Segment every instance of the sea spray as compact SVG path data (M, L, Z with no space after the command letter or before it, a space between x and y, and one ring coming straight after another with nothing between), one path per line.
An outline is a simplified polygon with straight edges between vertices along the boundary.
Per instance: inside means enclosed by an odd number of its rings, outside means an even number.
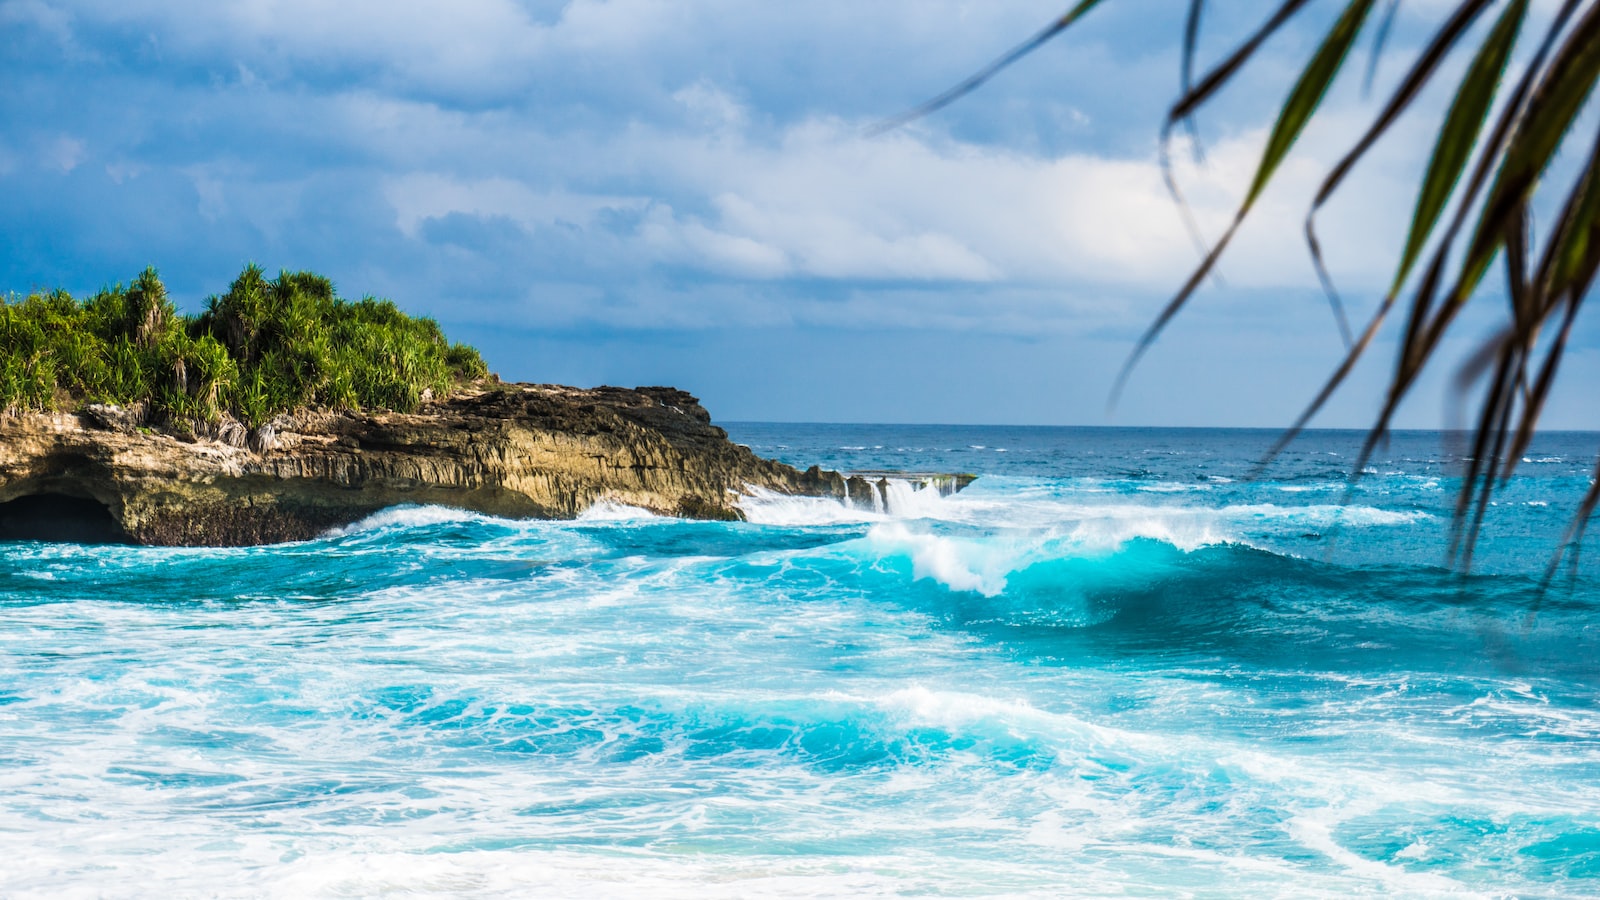
M1542 567L1587 482L1591 450L1576 437L1535 445L1533 471L1510 482L1486 529L1478 570L1464 579L1441 566L1456 475L1432 437L1401 435L1341 507L1350 437L1316 433L1263 478L1249 478L1264 446L1258 433L843 426L733 426L736 440L845 471L978 471L979 481L951 497L915 490L878 513L836 500L750 493L743 522L692 522L601 503L573 521L505 520L425 506L391 510L310 542L228 550L13 544L0 547L0 890L8 896L191 895L732 896L1172 894L1205 895L1582 895L1600 872L1599 605L1593 548L1572 580L1540 593Z

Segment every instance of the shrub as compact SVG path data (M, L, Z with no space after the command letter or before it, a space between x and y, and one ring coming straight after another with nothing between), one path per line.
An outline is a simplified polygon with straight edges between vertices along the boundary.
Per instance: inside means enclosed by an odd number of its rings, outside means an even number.
M328 278L309 272L283 273L271 281L253 264L236 278L225 294L208 298L201 314L191 317L177 313L154 269L147 268L128 286L111 286L80 303L62 290L0 300L0 408L48 410L63 402L149 403L155 412L177 422L213 421L228 413L256 426L292 409L315 406L339 409L378 408L413 412L427 395L443 396L459 384L487 378L487 366L474 348L448 343L435 320L405 315L390 301L367 298L352 302L339 298Z

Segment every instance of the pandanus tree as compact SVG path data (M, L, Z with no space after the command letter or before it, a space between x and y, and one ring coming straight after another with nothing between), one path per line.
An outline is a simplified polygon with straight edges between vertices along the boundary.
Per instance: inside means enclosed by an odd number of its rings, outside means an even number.
M1600 75L1600 0L1560 0L1549 9L1534 10L1528 0L1458 0L1441 8L1438 22L1371 120L1321 182L1304 222L1306 244L1347 340L1343 358L1270 454L1279 452L1321 411L1393 316L1400 321L1398 353L1389 371L1385 394L1352 473L1356 478L1389 431L1396 412L1471 302L1506 304L1499 327L1462 362L1458 383L1480 389L1456 510L1451 556L1466 567L1495 488L1512 475L1534 435L1582 306L1600 268L1600 135L1574 135L1574 126ZM1370 317L1357 331L1349 327L1322 258L1314 218L1354 169L1435 81L1454 79L1428 164L1420 177L1405 239L1396 249L1395 275ZM1206 279L1310 122L1365 31L1373 31L1381 48L1400 0L1343 0L1337 16L1305 63L1273 119L1261 158L1228 227L1138 340L1113 389L1114 400L1131 370ZM1311 0L1281 0L1265 20L1219 61L1196 76L1196 47L1207 0L1189 0L1181 31L1181 88L1161 127L1161 165L1176 202L1183 204L1170 165L1171 138L1241 73L1269 40L1311 5ZM1081 0L1032 37L950 90L883 125L887 129L935 111L975 90L998 72L1066 32L1097 7L1116 0ZM1600 501L1599 465L1550 571L1567 555L1574 559L1586 524ZM1578 176L1564 184L1547 188L1545 175L1559 152L1581 150ZM1485 282L1496 266L1504 273L1504 291ZM1536 204L1556 212L1538 224L1533 213Z
M308 407L415 411L427 398L446 396L454 387L487 379L488 371L476 349L448 342L433 319L405 315L392 302L367 298L352 302L338 298L329 279L309 272L284 272L270 281L259 267L251 265L220 295L209 298L200 316L178 314L154 269L147 269L129 285L108 288L81 302L60 291L20 298L0 298L0 412L68 408L84 403L147 404L166 422L190 427L231 414L251 426L263 425L280 413Z

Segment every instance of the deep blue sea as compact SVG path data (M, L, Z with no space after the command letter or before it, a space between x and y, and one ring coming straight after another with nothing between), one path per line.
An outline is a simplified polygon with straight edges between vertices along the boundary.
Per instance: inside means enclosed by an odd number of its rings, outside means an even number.
M949 499L919 491L882 514L820 500L753 497L744 523L682 522L606 504L574 522L507 521L437 508L397 508L312 542L250 549L175 549L0 543L0 896L538 897L1139 896L1576 896L1600 892L1600 546L1543 594L1538 582L1591 476L1600 435L1545 435L1491 509L1471 575L1444 566L1460 449L1441 434L1399 434L1349 487L1358 433L1313 432L1256 479L1250 477L1273 431L733 424L733 439L802 467L977 472L980 480Z

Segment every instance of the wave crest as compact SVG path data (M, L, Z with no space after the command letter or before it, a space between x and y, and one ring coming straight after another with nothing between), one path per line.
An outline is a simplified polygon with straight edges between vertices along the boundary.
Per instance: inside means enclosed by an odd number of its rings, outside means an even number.
M480 523L494 521L491 517L465 510L435 505L403 505L382 510L349 525L331 529L323 534L323 538L338 538L385 530L423 528L447 524Z
M654 519L663 518L649 510L611 500L601 499L577 516L577 520L583 522L615 522Z

